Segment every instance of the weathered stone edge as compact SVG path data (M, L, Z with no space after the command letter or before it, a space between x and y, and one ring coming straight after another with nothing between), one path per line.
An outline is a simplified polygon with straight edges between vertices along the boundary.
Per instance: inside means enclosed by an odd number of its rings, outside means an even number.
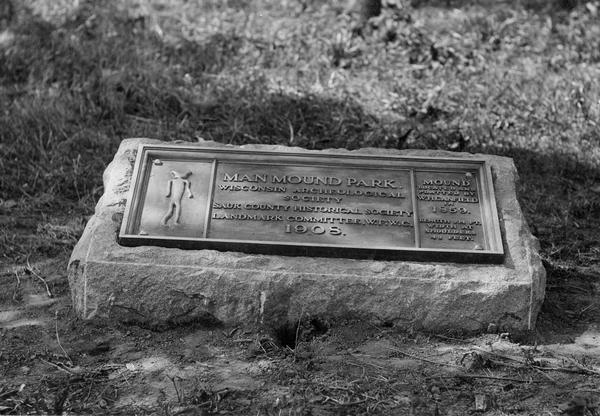
M86 249L91 250L90 238L96 221L108 215L118 215L122 213L124 208L122 199L128 190L131 173L131 168L135 159L135 149L132 153L130 147L142 142L159 144L164 142L152 139L126 139L122 143L114 159L104 172L105 193L96 206L96 213L86 228L84 235L75 249L69 267L70 271L77 260L82 258L87 259L89 252L84 257L77 254ZM529 318L527 326L531 329L541 305L545 283L543 268L536 268L542 271L542 275L536 276L532 273L532 278L529 305ZM350 151L343 149L330 149L323 151L309 151L299 148L290 148L283 146L255 145L241 146L247 149L276 150L291 150L309 153L328 153L333 152L342 153L381 154L382 149L361 149L357 151ZM528 236L528 241L532 242L534 247L524 246L527 252L529 266L534 261L540 261L537 252L539 245L536 239L531 237L526 223L522 222L519 226L519 234ZM488 155L474 154L464 154L458 155L451 152L437 151L433 154L449 157L459 157L491 159ZM494 162L509 165L511 171L516 177L516 170L511 159L503 157L494 156ZM212 142L199 142L198 146L211 147L235 147ZM428 151L411 151L412 155L420 153L431 157L432 152ZM108 183L110 178L127 178L118 183ZM125 168L130 171L122 174L115 174L114 170ZM124 155L129 161L129 167L124 167L121 160ZM393 154L403 155L403 151L394 151ZM73 296L74 300L82 297L76 295L74 290ZM513 218L519 217L520 213L515 212ZM517 204L513 209L521 209ZM87 298L84 293L83 299Z

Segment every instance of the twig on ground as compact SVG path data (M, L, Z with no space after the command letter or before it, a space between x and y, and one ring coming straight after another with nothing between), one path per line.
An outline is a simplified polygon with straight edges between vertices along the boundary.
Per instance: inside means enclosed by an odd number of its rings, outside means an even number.
M176 382L177 381L175 380L180 378L177 376L172 377L168 375L167 376L171 381L175 389L178 401L179 404L183 403L183 396L180 392Z
M560 367L552 367L532 366L532 367L540 370L549 371L555 371L571 373L578 374L595 375L600 376L600 372L594 370L588 369L584 367L579 365L577 369L568 368Z
M330 385L321 384L323 387L334 390L339 390L346 391L352 393L354 391L349 388L340 386Z
M19 389L14 389L6 391L7 392L0 393L0 399L3 399L11 396L17 394L24 389L25 385L26 384L22 384Z
M58 311L55 311L55 329L56 339L58 344L66 359L68 360L71 367L73 366L73 362L61 344L58 332Z
M494 380L515 382L524 383L543 383L547 381L535 380L531 379L527 380L505 377L494 376L486 375L478 375L462 373L457 374L446 376L441 376L429 377L426 379L444 379L461 378L484 379L489 379Z
M367 399L363 399L352 402L343 402L341 401L328 396L325 396L325 400L322 402L325 403L328 401L331 401L339 405L346 406L356 405L359 404L363 403L367 401Z
M437 334L431 334L431 336L432 336L439 339L447 340L455 342L464 343L468 343L472 342L468 340L451 337Z
M364 367L364 365L368 365L380 370L383 370L384 368L384 367L377 365L368 362L356 363L350 361L346 362L350 365L353 365L359 367Z
M125 114L125 117L139 122L151 124L161 124L161 121L156 120L149 118L147 118L131 114Z
M268 354L267 350L266 350L262 344L262 343L259 337L257 335L257 341L258 345L263 352L264 354Z
M17 283L14 289L12 299L14 301L16 301L17 297L17 292L20 287L21 283L21 282L18 271L15 270L14 272L17 280Z
M234 343L243 343L252 342L255 340L251 338L243 338L241 339L236 339L231 341Z
M398 353L407 357L422 361L430 364L442 366L446 366L456 368L463 368L454 364L438 362L430 360L408 353L405 352L397 348L394 348L388 347L388 349Z
M302 319L304 312L304 305L303 305L298 322L295 334L294 349L293 354L294 352L294 362L296 361L297 357L298 342L300 330Z
M574 360L567 357L559 357L563 360L570 362L573 366L577 367L576 369L564 367L548 367L539 365L531 364L517 357L500 354L496 352L487 351L479 347L473 347L477 350L482 352L483 354L492 355L505 360L515 362L520 366L510 365L508 363L491 360L496 364L507 366L515 368L520 367L525 367L543 371L558 371L570 373L594 375L600 376L600 371L593 369L586 368Z
M70 375L75 375L78 374L70 370L69 369L56 364L38 357L39 360L60 370L69 374Z
M238 327L240 326L236 327L229 331L226 335L229 337L232 337L240 328Z
M92 386L93 388L94 383L92 382L93 383L89 383L88 392L84 400L82 401L86 404L91 394Z
M549 375L543 371L536 367L533 368L540 374L545 377L551 382L558 385L559 383L553 378Z
M343 402L339 402L337 403L343 406L351 406L363 403L367 401L366 397L365 399L359 400L352 402L345 403Z
M26 270L31 274L37 278L44 284L47 294L49 298L53 298L53 296L45 279L37 273L35 271L31 265L29 261L29 257L28 256L26 260L27 264L27 268Z
M583 372L587 374L589 374L600 375L600 371L594 369L590 369L585 367L572 358L566 357L559 357L561 358L568 361Z

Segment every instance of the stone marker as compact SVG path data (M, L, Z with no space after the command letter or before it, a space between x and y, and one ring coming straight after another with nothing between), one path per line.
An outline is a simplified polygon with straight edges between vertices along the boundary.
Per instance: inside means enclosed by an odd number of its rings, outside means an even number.
M335 319L357 318L429 330L484 331L491 323L504 330L531 330L544 297L545 273L539 257L537 241L529 232L515 195L516 172L511 159L496 156L419 150L394 151L378 149L312 151L276 146L226 146L212 142L175 145L149 139L125 139L104 175L105 192L72 255L69 265L69 277L75 309L83 318L109 318L161 327L206 319L229 324L280 326L309 315Z

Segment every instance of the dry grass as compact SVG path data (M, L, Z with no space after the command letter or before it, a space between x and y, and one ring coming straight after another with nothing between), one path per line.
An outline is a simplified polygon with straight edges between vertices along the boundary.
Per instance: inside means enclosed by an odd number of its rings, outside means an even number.
M598 260L598 238L594 230L600 226L599 151L600 89L600 29L597 19L597 4L592 2L568 12L555 8L527 9L499 4L491 10L475 6L454 9L442 7L390 8L358 37L340 2L288 2L274 4L267 1L241 2L204 2L202 6L180 1L141 3L86 2L55 26L23 10L12 26L13 38L1 46L0 75L0 199L3 213L31 213L56 212L58 206L87 214L101 192L101 173L122 137L152 136L168 140L194 140L197 136L228 143L267 143L292 144L308 148L345 147L440 148L507 155L515 158L522 178L521 201L548 259L571 264L590 264ZM15 239L14 225L6 219L1 238L5 260L22 259L25 253L39 250ZM5 201L18 204L8 209Z

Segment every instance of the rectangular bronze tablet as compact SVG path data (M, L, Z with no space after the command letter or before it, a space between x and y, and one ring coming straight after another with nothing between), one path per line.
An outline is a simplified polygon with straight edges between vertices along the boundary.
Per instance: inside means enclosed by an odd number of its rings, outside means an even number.
M140 145L119 238L119 244L130 246L151 245L196 249L213 249L265 254L348 257L356 258L498 263L503 261L504 255L490 167L482 159L390 156L373 156L354 153L280 152L174 145Z

